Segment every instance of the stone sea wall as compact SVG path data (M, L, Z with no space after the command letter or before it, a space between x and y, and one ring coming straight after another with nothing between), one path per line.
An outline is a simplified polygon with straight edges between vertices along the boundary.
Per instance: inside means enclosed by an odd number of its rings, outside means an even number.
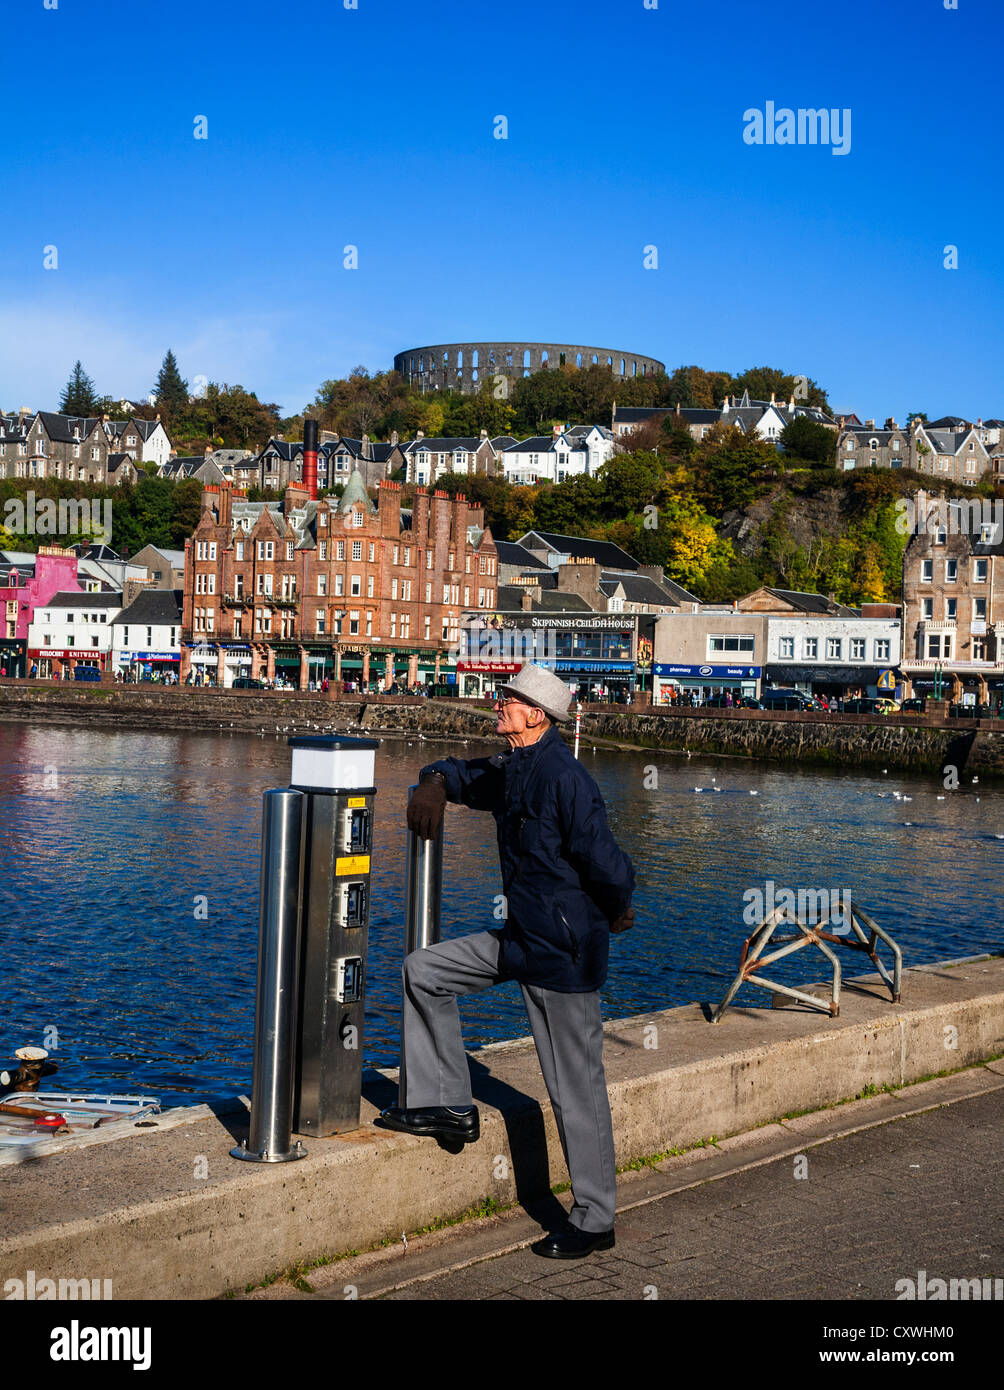
M1004 723L992 729L967 721L921 719L910 722L861 715L836 718L799 712L731 711L620 712L603 708L582 715L583 742L675 752L846 767L878 767L940 775L947 764L977 775L1004 777ZM334 731L395 735L422 732L428 737L493 737L494 720L486 709L456 701L382 697L375 700L334 699L318 694L95 685L82 686L0 681L0 721L48 722L92 727L126 727L210 733L233 729L250 733Z

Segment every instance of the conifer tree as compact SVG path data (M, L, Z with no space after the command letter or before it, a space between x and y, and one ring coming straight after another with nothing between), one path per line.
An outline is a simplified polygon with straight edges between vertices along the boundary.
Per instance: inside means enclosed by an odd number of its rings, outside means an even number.
M94 416L98 413L99 401L93 381L84 371L81 361L77 360L59 403L59 413L66 415L84 417Z
M168 349L153 389L157 404L163 412L175 415L185 410L189 404L188 383L182 378L173 352Z

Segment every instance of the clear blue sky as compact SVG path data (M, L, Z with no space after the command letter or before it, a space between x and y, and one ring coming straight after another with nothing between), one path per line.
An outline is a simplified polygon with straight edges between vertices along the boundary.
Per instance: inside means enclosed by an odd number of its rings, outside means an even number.
M729 371L766 363L819 379L833 403L879 419L913 410L1004 417L1001 151L1004 117L996 71L1004 29L1001 0L857 0L763 3L602 0L511 0L501 4L344 0L160 0L152 5L129 0L20 0L5 11L6 80L0 87L7 209L0 225L0 406L52 408L76 357L107 394L146 395L168 346L187 376L243 384L292 413L312 398L319 383L361 364L378 371L401 349L441 340L507 338L591 343ZM851 151L836 156L829 147L744 144L744 110L774 106L850 109ZM343 246L358 246L359 269L343 269ZM659 269L643 269L642 249L658 246ZM43 270L44 246L58 247L58 270ZM945 245L957 245L959 269L943 268ZM493 139L495 116L507 116L508 140ZM208 118L208 140L193 139L193 121Z

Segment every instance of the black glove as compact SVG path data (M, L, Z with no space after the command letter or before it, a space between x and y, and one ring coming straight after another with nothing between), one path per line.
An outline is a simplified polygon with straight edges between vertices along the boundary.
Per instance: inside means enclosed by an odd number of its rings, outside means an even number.
M442 823L444 808L447 800L445 781L441 773L427 774L421 777L419 784L410 798L407 809L407 823L410 830L416 833L423 839L430 840L435 838Z
M634 925L635 919L635 913L633 907L628 907L622 915L609 924L611 933L619 933L630 929Z

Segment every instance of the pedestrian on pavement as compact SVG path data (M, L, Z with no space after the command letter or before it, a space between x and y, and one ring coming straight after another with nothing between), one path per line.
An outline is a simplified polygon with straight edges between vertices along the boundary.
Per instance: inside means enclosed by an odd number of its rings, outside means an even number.
M437 836L448 800L495 816L506 909L505 927L439 943L410 954L404 964L399 1105L383 1111L378 1124L404 1132L475 1142L481 1134L460 1027L456 997L512 980L519 982L571 1180L573 1204L565 1224L532 1246L535 1253L554 1258L577 1258L614 1245L615 1187L614 1142L602 1057L603 1034L599 992L606 978L610 935L632 926L635 877L630 859L617 847L607 823L604 804L594 780L564 742L557 726L567 720L572 691L553 673L529 663L496 695L496 732L508 743L508 752L468 761L451 756L424 767L408 808L408 827L427 840Z

